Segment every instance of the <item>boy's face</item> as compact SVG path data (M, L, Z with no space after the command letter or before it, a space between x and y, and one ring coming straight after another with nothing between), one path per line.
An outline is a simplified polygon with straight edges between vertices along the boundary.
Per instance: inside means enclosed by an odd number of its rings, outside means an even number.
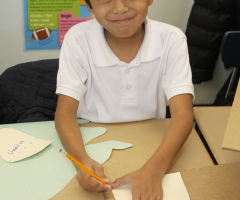
M127 38L132 36L139 30L141 30L141 26L145 19L147 15L148 11L148 7L152 4L153 0L89 0L92 6L92 10L87 6L89 11L94 14L98 22L110 33L118 37L123 38Z

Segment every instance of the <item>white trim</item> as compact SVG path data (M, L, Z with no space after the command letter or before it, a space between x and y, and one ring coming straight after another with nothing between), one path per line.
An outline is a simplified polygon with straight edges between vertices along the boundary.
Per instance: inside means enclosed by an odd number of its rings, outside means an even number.
M35 37L35 40L39 40L38 36L37 35L35 30L33 33Z
M48 36L49 37L50 37L50 33L48 28L45 27L46 32Z

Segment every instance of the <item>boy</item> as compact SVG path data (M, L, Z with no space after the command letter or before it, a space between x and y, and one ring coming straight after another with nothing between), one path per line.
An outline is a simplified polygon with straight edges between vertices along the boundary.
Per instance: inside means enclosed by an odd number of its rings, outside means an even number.
M162 190L161 185L162 179L171 162L186 140L192 129L193 123L192 102L193 88L185 35L178 28L159 22L147 19L148 8L154 0L90 0L87 7L91 13L95 15L96 20L91 20L72 27L66 35L61 51L57 86L58 102L55 120L56 128L65 149L80 162L106 181L108 185L103 184L79 169L77 176L79 183L84 189L97 192L110 190L124 184L130 184L134 200L157 200L162 199ZM85 152L79 128L76 119L76 115L94 122L111 123L143 120L157 118L165 118L166 111L165 94L168 99L172 118L171 123L160 146L151 158L138 170L119 178L112 183L104 176L103 167L91 159Z

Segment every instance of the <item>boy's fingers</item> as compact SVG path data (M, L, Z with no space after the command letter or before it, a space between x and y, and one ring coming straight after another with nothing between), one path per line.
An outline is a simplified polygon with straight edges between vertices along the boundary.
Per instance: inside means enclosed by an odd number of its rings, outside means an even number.
M140 191L138 190L132 190L132 199L135 200L140 200L141 198Z
M110 184L110 180L105 177L103 177L102 180L105 181L106 184Z
M99 181L96 179L92 177L91 176L90 181L92 186L99 189L96 190L105 191L113 189L111 187L111 185L109 185L110 181L109 180L105 178L105 180L102 178L107 184L104 184L100 181Z
M158 195L157 200L162 200L162 196Z
M104 176L104 171L102 166L100 165L98 166L89 167L90 170L95 174L101 178L106 184L104 184L100 181L99 181L95 178L91 176L81 169L77 175L77 179L78 179L80 185L86 190L92 191L94 192L98 192L107 191L112 189L110 184L110 180L106 178L105 174Z
M101 182L99 183L95 186L92 187L92 191L97 192L107 191L112 190L111 186L107 184L103 185ZM97 182L99 182L98 180Z
M94 171L93 172L101 178L107 178L105 176L103 167L100 165L99 166L95 166L94 169Z
M111 185L106 184L106 185L103 186L103 188L104 190L102 191L107 191L112 190L112 189Z
M84 188L82 184L82 186L84 189L95 192L99 192L111 190L111 186L107 184L104 185L103 183L99 181L92 177L91 177L88 182L88 184L84 185Z
M106 178L105 174L104 173L103 167L98 167L94 169L96 170L92 171L104 181L108 184L110 183L110 180Z
M113 189L119 187L119 186L128 184L129 182L126 176L122 176L124 177L117 178L114 182L115 183L111 183L113 184L111 185Z

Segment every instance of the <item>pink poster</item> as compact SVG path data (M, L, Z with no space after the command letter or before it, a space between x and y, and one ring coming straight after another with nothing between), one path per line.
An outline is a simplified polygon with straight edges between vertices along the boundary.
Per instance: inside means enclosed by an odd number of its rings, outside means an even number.
M64 38L64 36L70 28L76 24L89 20L89 17L75 17L73 12L60 12L59 15L59 46L63 46L62 45Z

